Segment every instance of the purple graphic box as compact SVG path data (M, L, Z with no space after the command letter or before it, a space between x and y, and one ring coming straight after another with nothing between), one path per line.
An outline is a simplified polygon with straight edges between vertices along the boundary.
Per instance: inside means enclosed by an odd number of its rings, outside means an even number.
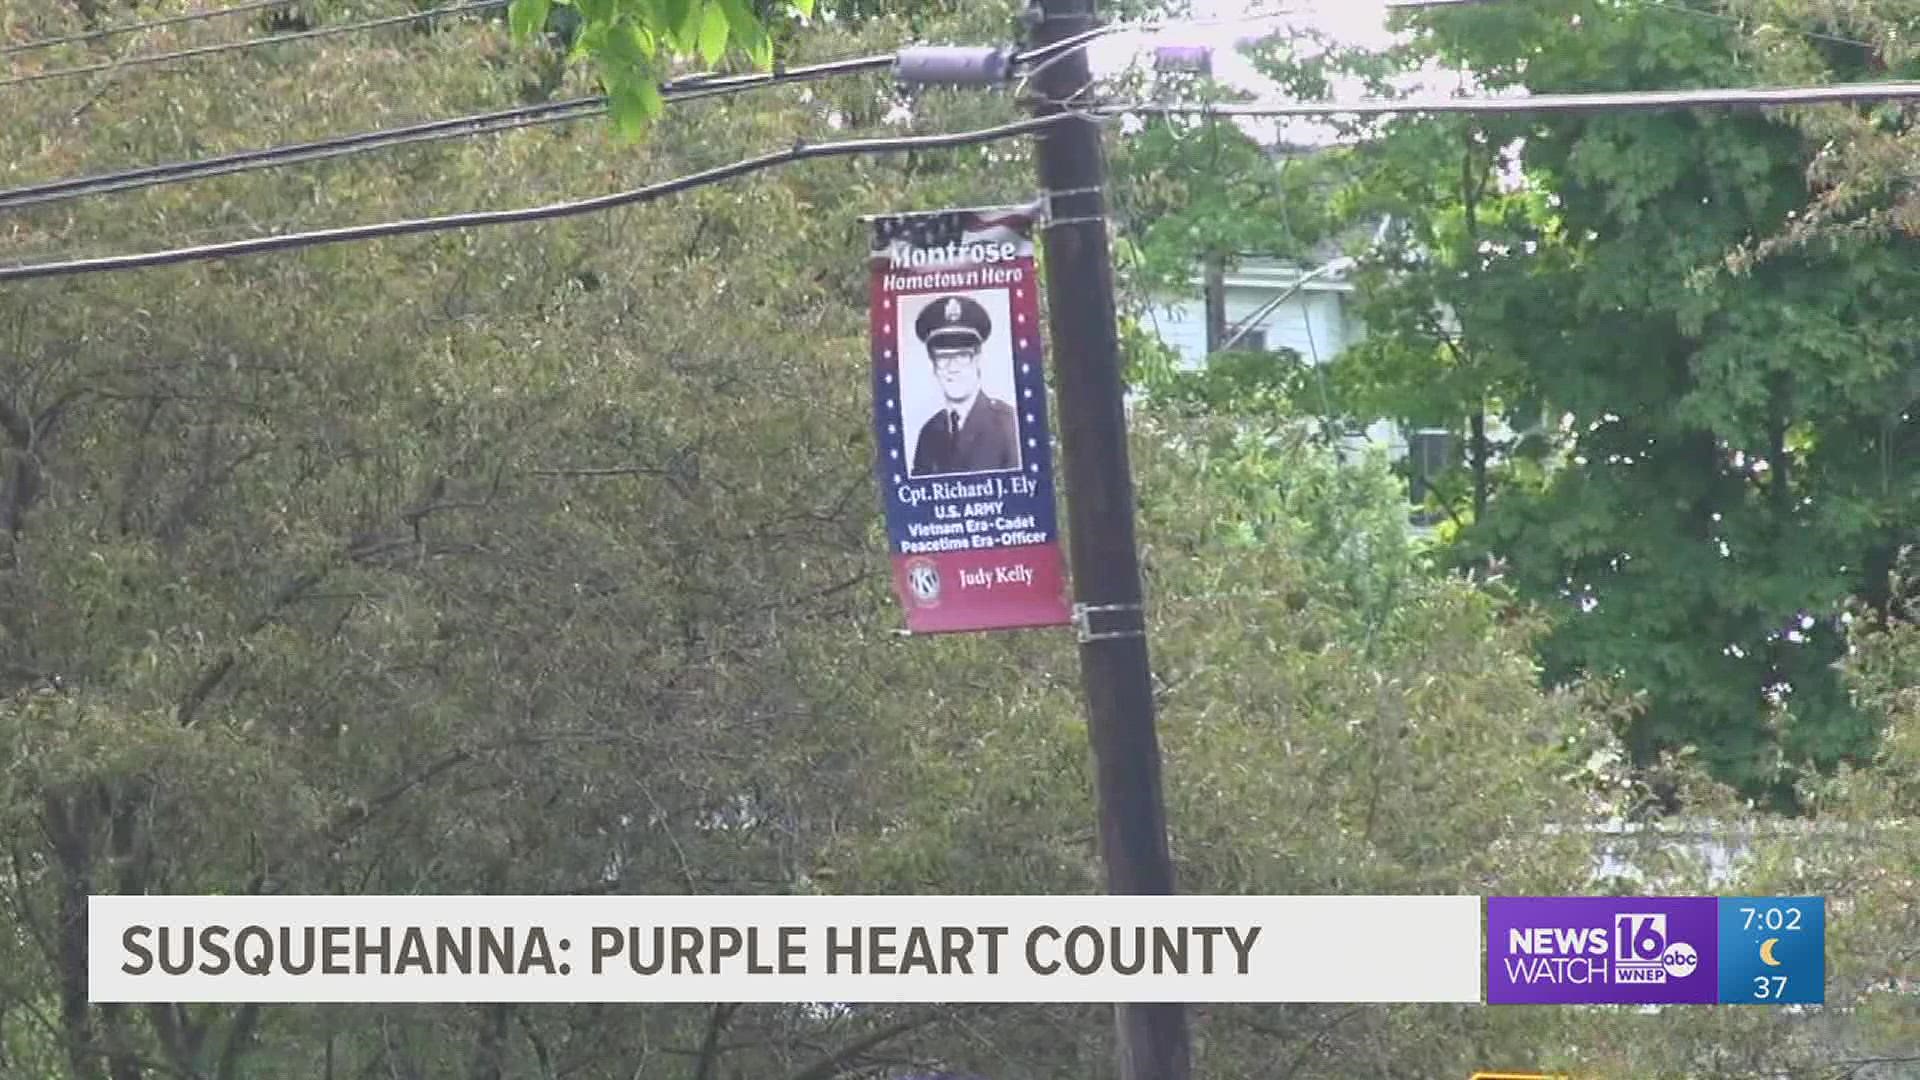
M1487 903L1488 1004L1711 1004L1717 1002L1718 904L1713 897L1492 897Z

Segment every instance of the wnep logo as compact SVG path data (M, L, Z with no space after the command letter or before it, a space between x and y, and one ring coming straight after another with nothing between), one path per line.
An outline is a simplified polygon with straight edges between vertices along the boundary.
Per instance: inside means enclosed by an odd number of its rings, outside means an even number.
M1509 954L1504 965L1508 980L1527 985L1541 983L1583 985L1604 984L1609 981L1608 930L1600 927L1560 926L1554 927L1535 926L1508 929L1507 942Z
M1493 897L1487 903L1487 1001L1491 1004L1650 1004L1709 1003L1717 1000L1717 901L1713 898L1605 897Z
M1688 942L1669 939L1667 915L1663 913L1622 913L1616 917L1614 924L1614 977L1619 984L1664 985L1669 977L1683 978L1694 973L1700 964L1698 950Z

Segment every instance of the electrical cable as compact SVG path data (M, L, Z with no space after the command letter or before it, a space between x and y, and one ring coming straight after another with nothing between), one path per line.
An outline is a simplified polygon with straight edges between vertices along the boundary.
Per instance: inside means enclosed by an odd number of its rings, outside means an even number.
M1013 59L1016 64L1037 62L1037 66L1026 73L1029 78L1068 52L1084 46L1101 37L1123 32L1152 29L1152 27L1134 27L1123 24L1108 24L1089 29L1052 43L1016 54Z
M1727 105L1772 106L1837 102L1920 98L1920 83L1888 82L1812 87L1536 95L1530 97L1367 100L1345 103L1258 102L1184 105L1154 104L1094 105L1090 111L1101 114L1278 117L1389 114L1424 112L1489 113L1570 112ZM591 116L604 109L604 98L588 97L479 114L223 156L0 190L0 209L326 158L414 142L471 135ZM662 93L671 100L734 92L745 88L885 67L888 56L870 56L766 73L722 77L694 76L684 91L670 83ZM1088 113L1083 102L1060 103Z
M1094 27L1052 43L1018 53L1013 58L1015 63L1039 63L1042 68L1066 52L1083 47L1099 37L1123 33L1154 33L1177 27L1185 29L1252 23L1268 22L1299 13L1288 8L1263 12L1249 12L1241 15L1193 19L1177 19L1138 24L1115 23ZM1039 73L1037 68L1026 73L1029 78Z
M635 190L566 203L504 211L486 211L341 228L160 251L0 268L0 281L136 268L450 229L545 220L649 201L694 187L809 158L973 145L1028 133L1065 120L1090 121L1127 115L1308 116L1436 111L1493 113L1618 111L1622 109L1718 106L1784 106L1841 101L1920 99L1920 82L1884 82L1812 87L1543 95L1527 98L1480 99L1382 100L1340 103L1256 102L1189 106L1146 103L1095 105L1085 111L1056 113L970 132L820 143L748 159Z
M311 40L405 23L505 6L510 0L472 0L470 2L424 11L308 30L155 54L140 55L86 65L0 79L0 88L84 75L124 68L143 66L292 42Z
M1109 24L1086 30L1045 46L1015 54L1015 64L1028 63L1035 65L1022 73L1022 86L1073 51L1084 47L1100 37L1123 33L1155 33L1176 26L1187 29L1211 26L1266 22L1294 14L1290 9L1215 18L1172 20L1156 23L1137 24Z
M1385 6L1389 11L1402 10L1419 10L1436 8L1478 6L1489 0L1390 0ZM1671 0L1646 0L1648 6L1698 17L1739 23L1743 21L1739 16L1721 12L1707 11L1689 7ZM1872 43L1842 36L1798 28L1785 28L1790 32L1812 39L1870 49L1877 48Z
M1786 107L1818 104L1920 99L1920 82L1891 81L1836 84L1824 86L1698 89L1689 90L1568 93L1493 98L1487 97L1380 99L1363 99L1347 102L1296 102L1260 100L1239 103L1179 105L1145 103L1092 105L1089 111L1110 115L1183 115L1229 117L1302 117L1428 113L1510 114L1539 112L1568 113L1706 107Z
M606 97L595 95L419 123L287 145L41 183L0 190L0 209L19 207L332 158L396 146L484 134L542 124L566 122L598 115L606 110ZM876 54L772 71L729 76L704 73L662 83L661 96L671 102L738 92L755 88L884 68L893 62L892 54Z
M1652 6L1659 9L1705 19L1722 21L1744 27L1744 20L1739 16L1723 12L1702 10L1666 0L1645 0ZM1811 39L1872 50L1876 48L1872 43L1842 36L1811 30L1795 28L1784 28L1790 32Z
M566 202L508 210L480 211L328 229L140 253L0 267L0 282L160 266L295 249L349 241L379 239L464 228L544 221L653 201L665 196L798 161L817 158L970 146L1015 137L1080 118L1064 112L963 132L798 144L788 149L738 161L632 190Z
M260 150L242 151L211 157L29 185L0 191L0 210L95 195L213 177L261 168L319 160L398 145L489 133L543 123L554 123L596 115L605 109L604 97L587 97L427 122Z
M597 115L605 109L605 96L594 96L493 111L307 142L53 181L0 190L0 209L32 205L326 159L402 145L485 134L541 124L566 122ZM736 92L742 89L882 69L894 63L894 54L879 54L766 72L727 76L706 73L671 81L661 86L662 98L679 101ZM1126 31L1154 31L1173 25L1202 25L1262 21L1288 14L1277 12L1229 18L1133 26L1100 26L1048 45L1014 54L1013 63L1039 63L1025 75L1027 79L1074 50L1104 35Z
M138 31L243 14L293 5L301 0L256 0L252 2L230 7L108 27L91 31L29 41L0 48L0 56L15 54Z

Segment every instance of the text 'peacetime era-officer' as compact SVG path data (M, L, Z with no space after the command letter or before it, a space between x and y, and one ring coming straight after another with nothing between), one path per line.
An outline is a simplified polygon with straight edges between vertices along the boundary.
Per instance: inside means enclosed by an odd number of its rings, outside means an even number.
M982 389L982 347L992 332L991 321L984 307L967 296L938 297L923 310L914 324L917 337L923 342L943 399L942 408L928 419L919 432L910 472L914 477L1020 468L1017 418L1013 406L990 396Z

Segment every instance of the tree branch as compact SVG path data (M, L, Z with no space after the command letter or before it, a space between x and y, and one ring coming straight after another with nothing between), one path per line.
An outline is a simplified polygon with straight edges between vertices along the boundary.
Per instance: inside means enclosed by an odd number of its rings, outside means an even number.
M322 836L334 845L344 842L379 811L394 803L411 791L430 782L449 771L472 760L476 754L472 750L461 749L448 752L363 803L353 806L322 830Z
M898 1037L941 1020L943 1014L933 1013L886 1026L850 1043L836 1051L826 1054L811 1064L789 1075L785 1080L831 1080L844 1072L865 1053Z
M206 701L219 686L237 663L238 653L231 648L204 669L181 703L176 713L176 722L183 727L192 725ZM327 569L307 571L291 580L272 597L266 609L241 631L241 638L250 637L276 619L281 611L326 577Z
M555 1076L550 1049L545 1041L539 1034L528 1014L525 1010L516 1010L515 1016L535 1054L536 1059L539 1063L541 1076L549 1080Z
M739 1008L737 1003L716 1004L710 1012L694 1073L694 1080L710 1080L718 1063L720 1052L719 1041L725 1029Z
M219 1060L217 1074L218 1080L237 1080L241 1076L240 1065L259 1023L261 1010L257 1003L249 1003L242 1006L229 1027L227 1038Z
M7 399L0 397L0 430L16 448L25 450L32 444L32 425L27 416L11 405Z

